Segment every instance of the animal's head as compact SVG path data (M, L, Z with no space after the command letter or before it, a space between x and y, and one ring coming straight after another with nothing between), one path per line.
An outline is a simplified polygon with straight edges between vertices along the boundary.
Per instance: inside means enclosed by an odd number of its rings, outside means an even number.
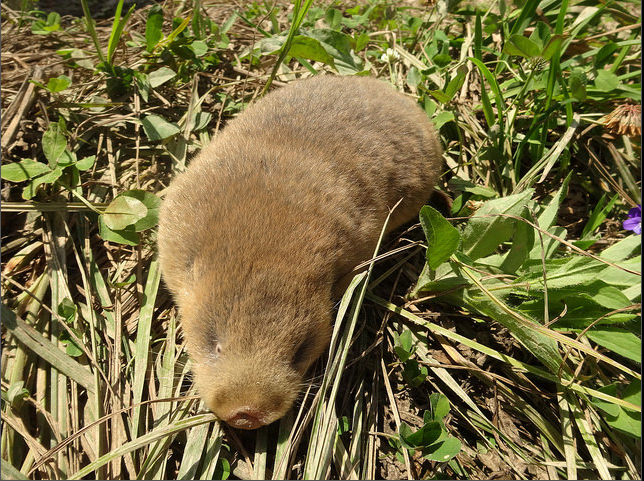
M197 279L192 288L179 298L181 319L193 365L195 386L208 408L224 421L236 428L255 429L281 418L291 407L302 389L307 370L328 346L331 332L330 292L319 292L319 285L307 285L306 280L275 278L273 273L267 273L249 276L244 286L231 289L216 284L222 280L211 274Z

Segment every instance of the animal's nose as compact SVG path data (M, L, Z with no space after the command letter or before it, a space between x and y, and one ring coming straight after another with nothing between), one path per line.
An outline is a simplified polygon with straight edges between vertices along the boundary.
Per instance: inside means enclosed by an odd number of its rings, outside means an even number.
M226 422L230 425L236 428L250 430L257 429L265 424L261 421L260 422L261 414L260 412L250 409L245 409L237 412L233 414L230 418L226 419Z

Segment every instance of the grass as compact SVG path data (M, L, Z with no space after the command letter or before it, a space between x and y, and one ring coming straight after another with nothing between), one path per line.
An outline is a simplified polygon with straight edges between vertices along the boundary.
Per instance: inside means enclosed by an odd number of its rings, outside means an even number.
M607 2L528 0L520 7L502 2L439 2L435 5L371 0L359 6L336 2L219 2L171 0L133 10L120 8L113 19L76 18L2 6L2 423L2 478L15 479L411 478L641 479L641 237L621 227L629 209L641 203L641 22L639 4L625 0ZM384 239L368 271L356 278L339 304L331 347L312 373L314 381L291 412L275 424L253 432L237 432L215 421L191 389L190 367L174 305L164 287L154 255L156 214L168 182L228 119L266 91L303 76L323 73L380 76L416 99L438 127L445 150L445 169L436 195L420 214L420 222Z

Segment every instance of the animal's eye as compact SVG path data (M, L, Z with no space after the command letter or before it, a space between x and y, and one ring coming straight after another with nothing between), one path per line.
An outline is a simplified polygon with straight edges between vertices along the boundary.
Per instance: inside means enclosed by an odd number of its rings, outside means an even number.
M222 348L220 343L218 342L217 341L215 348L215 353L216 355L220 355L222 352Z

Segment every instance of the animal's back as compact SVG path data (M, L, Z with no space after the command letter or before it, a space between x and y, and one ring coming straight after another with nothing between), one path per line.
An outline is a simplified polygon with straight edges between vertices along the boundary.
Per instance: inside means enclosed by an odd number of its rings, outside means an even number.
M381 81L369 78L320 76L297 82L271 93L231 121L199 155L171 189L165 211L169 211L176 199L182 213L174 212L172 238L191 251L202 250L202 244L226 245L232 242L260 242L270 249L290 244L284 240L290 235L299 236L303 248L332 249L338 277L349 271L354 264L370 256L389 209L402 199L388 226L390 230L414 217L430 194L440 168L441 148L428 117L414 102ZM200 213L195 219L186 214L186 209ZM226 226L226 232L221 232L217 226Z

